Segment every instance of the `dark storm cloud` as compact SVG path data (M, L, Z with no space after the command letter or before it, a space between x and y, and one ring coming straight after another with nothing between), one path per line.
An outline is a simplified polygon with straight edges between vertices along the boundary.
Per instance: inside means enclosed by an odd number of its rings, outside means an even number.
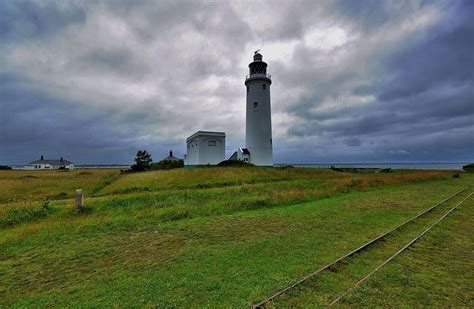
M181 156L184 151L184 139L196 130L221 130L227 132L228 153L244 143L245 92L243 81L253 50L261 48L273 79L272 92L275 156L276 162L473 161L474 114L473 1L274 1L270 2L146 1L0 1L0 163L19 164L27 162L41 154L67 157L77 163L116 163L129 162L137 148L147 148L158 159L172 149Z
M134 149L139 146L130 141L128 137L109 130L104 121L104 115L94 115L89 111L84 111L81 107L68 104L63 100L59 100L35 88L32 81L22 79L16 76L6 75L1 75L0 80L2 84L0 91L0 99L2 103L0 107L0 144L2 148L0 160L20 164L31 160L33 156L45 155L49 157L58 157L62 156L72 158L80 157L83 163L109 163L110 157L115 162L129 162ZM116 150L123 150L123 154L117 154Z
M72 3L60 5L59 3L48 2L44 1L40 2L28 1L14 1L2 0L0 3L0 16L3 16L0 20L0 41L14 41L32 39L38 39L47 36L52 35L57 32L63 30L71 24L83 23L86 18L86 13L84 9Z
M100 70L103 71L109 71L126 75L131 75L140 78L148 71L146 64L136 58L134 53L126 49L118 50L113 49L109 50L95 50L80 56L76 63L83 68L88 68L93 72Z
M349 146L357 146L378 152L380 157L407 160L435 159L440 160L470 160L474 153L472 144L474 111L474 34L472 20L472 4L466 2L464 6L460 6L442 22L431 28L431 32L414 44L409 44L404 48L398 48L397 52L387 56L374 57L370 60L381 65L373 71L374 76L381 76L374 80L366 76L371 84L359 86L350 69L343 78L338 74L331 76L332 72L327 73L328 78L315 84L319 93L314 95L299 105L291 107L292 112L304 120L289 128L288 134L299 136L325 136L333 142L339 140ZM322 102L335 94L345 90L359 97L374 95L373 103L360 106L355 105L340 109L318 110L311 112L311 107L322 106ZM387 18L372 17L373 7L354 11L350 18L370 17L362 19L379 25L385 23ZM375 9L383 17L387 11ZM357 68L358 64L353 62L352 68ZM377 1L379 5L384 3Z

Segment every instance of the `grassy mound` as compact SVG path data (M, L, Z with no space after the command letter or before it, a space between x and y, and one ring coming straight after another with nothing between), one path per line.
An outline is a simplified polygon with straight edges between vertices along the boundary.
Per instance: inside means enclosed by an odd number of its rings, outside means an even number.
M250 164L243 161L237 160L226 160L221 162L216 166L225 167L244 167L255 166L252 164Z

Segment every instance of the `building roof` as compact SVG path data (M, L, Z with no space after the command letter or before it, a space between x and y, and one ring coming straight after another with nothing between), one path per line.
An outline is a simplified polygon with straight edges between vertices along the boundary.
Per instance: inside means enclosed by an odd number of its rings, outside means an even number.
M179 161L182 160L178 158L173 156L173 151L170 151L169 154L170 155L162 160L163 161Z
M186 141L188 141L196 137L201 136L209 136L222 137L226 137L225 132L206 131L205 131L198 131L187 138Z
M250 155L250 151L246 148L241 148L242 153L248 155Z
M28 165L41 164L47 164L55 166L64 166L68 165L73 164L73 162L66 160L55 159L51 160L47 160L41 159L43 160L38 160L28 163Z

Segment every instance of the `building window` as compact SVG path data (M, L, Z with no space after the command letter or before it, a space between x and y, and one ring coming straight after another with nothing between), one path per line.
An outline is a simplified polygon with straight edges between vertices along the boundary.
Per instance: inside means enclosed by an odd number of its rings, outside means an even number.
M254 109L257 109L258 107L258 102L254 102L253 105Z
M208 146L216 146L216 141L215 140L212 140L208 141Z
M262 87L265 92L266 89L266 84L263 84Z

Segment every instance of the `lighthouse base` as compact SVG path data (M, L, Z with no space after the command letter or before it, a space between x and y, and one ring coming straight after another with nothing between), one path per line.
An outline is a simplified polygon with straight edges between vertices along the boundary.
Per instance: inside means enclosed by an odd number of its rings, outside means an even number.
M273 166L273 157L272 148L270 147L247 147L250 153L250 163L255 165L258 166Z

